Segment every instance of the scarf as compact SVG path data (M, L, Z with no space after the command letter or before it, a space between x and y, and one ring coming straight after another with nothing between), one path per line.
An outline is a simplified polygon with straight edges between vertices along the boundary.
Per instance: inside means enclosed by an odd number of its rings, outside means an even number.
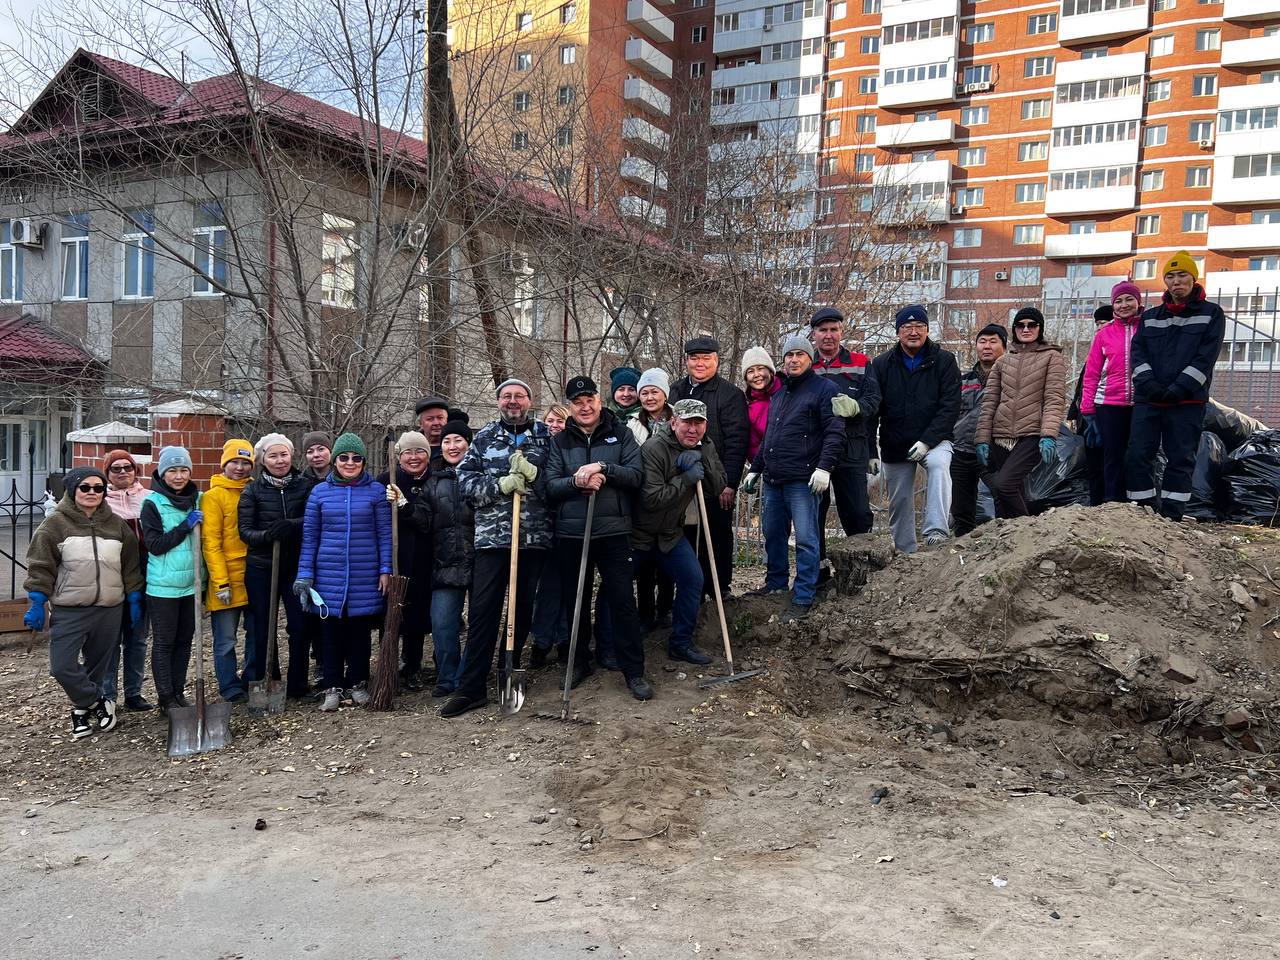
M261 477L266 484L276 489L280 489L290 486L299 474L292 470L283 477L276 477L265 470L262 471Z

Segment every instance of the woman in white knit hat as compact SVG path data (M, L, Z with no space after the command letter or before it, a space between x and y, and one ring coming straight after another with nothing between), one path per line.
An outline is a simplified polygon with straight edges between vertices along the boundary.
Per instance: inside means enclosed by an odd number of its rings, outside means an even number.
M670 626L674 595L674 584L670 577L660 570L654 561L639 564L636 571L637 609L641 629L644 633ZM672 415L672 409L668 401L669 377L665 370L655 367L643 371L638 383L638 389L641 412L629 421L628 425L639 444L643 445Z
M767 349L753 346L744 353L741 363L741 370L746 386L750 430L748 446L748 462L753 462L759 450L768 420L768 412L772 397L781 389L781 381L777 378L775 365Z
M641 411L627 423L639 445L643 445L649 438L658 424L668 421L671 415L671 408L668 402L668 395L670 390L669 377L665 370L656 367L645 370L640 377L637 386Z

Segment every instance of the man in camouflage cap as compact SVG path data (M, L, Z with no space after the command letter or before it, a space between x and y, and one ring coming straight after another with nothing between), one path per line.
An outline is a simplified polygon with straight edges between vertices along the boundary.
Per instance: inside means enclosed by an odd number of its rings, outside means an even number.
M725 469L713 444L707 436L707 408L703 400L685 399L674 403L672 420L658 425L641 450L643 474L640 502L632 527L633 558L637 567L650 559L677 584L668 649L669 658L705 666L712 659L694 645L693 634L703 592L703 572L692 546L683 534L688 514L698 515L694 489L701 482L706 500L712 500L726 485Z

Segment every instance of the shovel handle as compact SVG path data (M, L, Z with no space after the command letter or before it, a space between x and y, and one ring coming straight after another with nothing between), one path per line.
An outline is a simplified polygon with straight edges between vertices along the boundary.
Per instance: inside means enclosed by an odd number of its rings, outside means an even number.
M517 583L520 530L521 494L518 490L513 493L513 514L509 569L507 621L505 649L508 654L514 654L514 645L516 626Z
M269 640L269 659L267 667L268 675L265 679L270 680L274 678L274 674L278 666L278 625L279 603L279 573L281 550L281 544L277 539L272 546L272 564L271 571L268 632Z
M707 532L707 553L712 582L729 674L734 674L733 658L721 592L719 585L715 554L710 542L708 517L703 489L703 485L700 481L695 488L699 511L699 517L702 529Z
M567 719L571 693L571 685L579 631L590 545L596 492L593 490L589 495L581 556L576 589L576 598L569 642L568 660L562 695L562 720Z
M196 685L198 701L203 702L203 689L204 667L202 590L203 572L201 534L202 524L198 523L191 530L190 540L193 554L194 587L193 592L194 616L197 662ZM179 695L183 691L173 691Z

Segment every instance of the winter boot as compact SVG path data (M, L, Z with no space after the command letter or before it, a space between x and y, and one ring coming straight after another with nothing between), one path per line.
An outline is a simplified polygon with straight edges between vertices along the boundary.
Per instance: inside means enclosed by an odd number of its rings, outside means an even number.
M323 701L320 706L320 710L324 712L330 712L337 711L340 705L342 697L342 690L338 688L330 688L325 691Z
M362 682L355 685L349 692L350 698L356 706L365 706L369 703L370 695L367 689L367 683Z

